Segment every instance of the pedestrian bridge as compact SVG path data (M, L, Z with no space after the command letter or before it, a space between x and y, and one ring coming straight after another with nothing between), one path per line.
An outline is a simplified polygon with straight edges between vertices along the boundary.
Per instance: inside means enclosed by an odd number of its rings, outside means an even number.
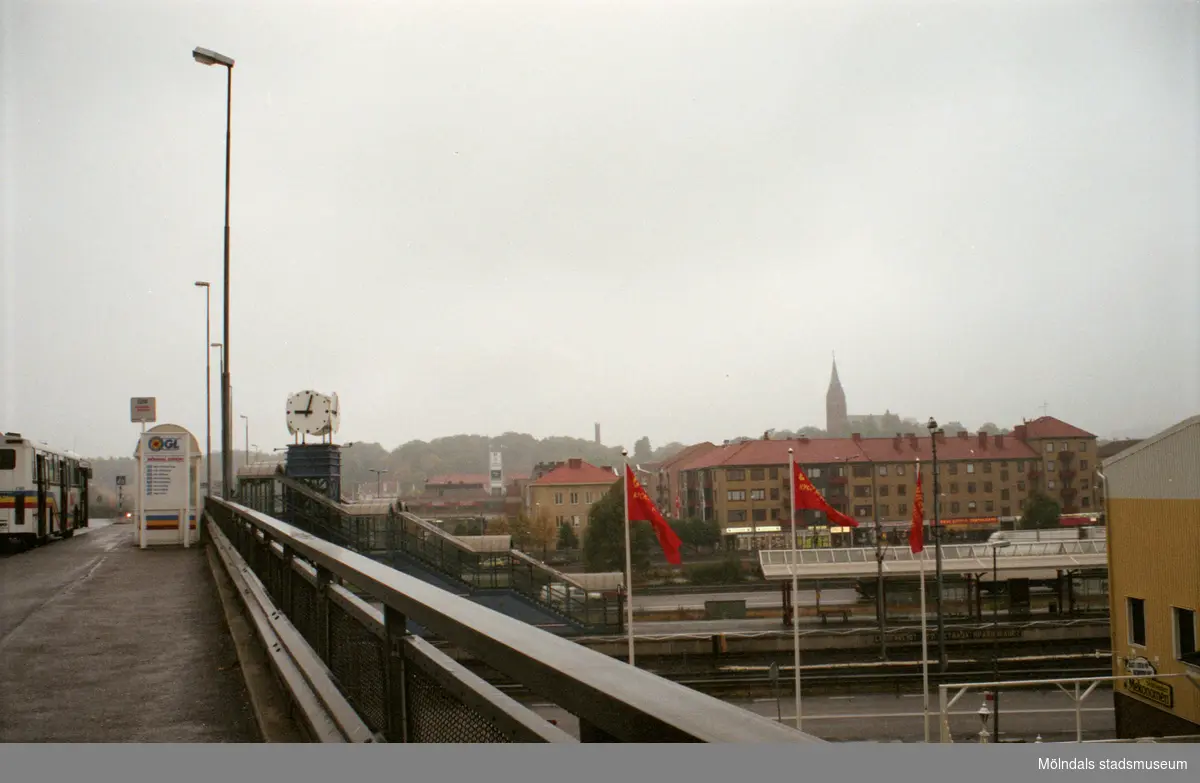
M816 738L629 665L268 515L238 503L210 497L206 503L199 547L135 549L131 524L114 525L0 560L5 597L0 606L0 689L7 697L0 715L0 741L114 742L127 741L223 742L306 741L345 743L406 742L657 742L810 743ZM569 734L496 687L509 682L578 717L578 734ZM471 669L455 660L463 654L475 662Z

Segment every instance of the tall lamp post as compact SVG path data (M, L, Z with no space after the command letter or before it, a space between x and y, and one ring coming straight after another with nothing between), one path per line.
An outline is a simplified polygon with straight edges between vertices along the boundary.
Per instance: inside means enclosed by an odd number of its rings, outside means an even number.
M940 524L940 488L937 449L938 425L935 419L931 417L926 425L930 432L932 452L934 529L937 592L936 603L938 638L939 671L945 672L947 667L943 605L943 593L942 532Z
M206 469L207 495L212 496L211 481L212 477L211 462L212 457L211 440L211 378L210 315L211 311L210 300L210 284L205 281L197 281L194 285L205 289L206 299L205 321L206 325Z
M390 472L386 469L369 469L369 472L375 473L377 477L377 492L376 499L382 498L381 481L381 475Z
M230 188L231 104L233 59L211 50L198 47L193 50L193 57L198 63L209 66L219 65L227 68L227 120L226 135L224 251L224 333L223 342L224 358L222 364L222 465L224 497L229 498L233 487L232 443L233 439L231 406L229 360L230 324L230 237L229 214Z
M244 414L239 416L245 421L245 444L246 448L245 457L245 465L248 466L250 462L250 443L248 433L248 416Z
M993 681L998 683L998 603L999 589L997 559L998 550L1010 546L1011 542L1006 540L988 541L993 553L993 572L992 591L993 613ZM994 729L996 740L999 741L1000 735L1000 705L999 688L996 687L993 694L994 710Z
M219 367L224 377L224 345L220 342L210 342L210 354L212 348L216 348L220 350L220 354ZM221 497L227 499L231 497L228 490L229 485L225 483L223 478ZM223 449L222 454L223 467L222 468L222 476L225 477L224 465L226 461L226 456ZM209 456L211 463L211 452ZM210 493L211 491L211 483L210 485Z

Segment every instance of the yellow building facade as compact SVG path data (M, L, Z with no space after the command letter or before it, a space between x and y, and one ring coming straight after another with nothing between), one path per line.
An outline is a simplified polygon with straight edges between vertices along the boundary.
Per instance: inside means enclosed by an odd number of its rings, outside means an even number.
M1200 416L1195 416L1104 461L1101 472L1106 490L1110 609L1114 676L1145 674L1141 679L1116 681L1114 689L1117 737L1200 735L1200 656L1197 652L1200 619Z

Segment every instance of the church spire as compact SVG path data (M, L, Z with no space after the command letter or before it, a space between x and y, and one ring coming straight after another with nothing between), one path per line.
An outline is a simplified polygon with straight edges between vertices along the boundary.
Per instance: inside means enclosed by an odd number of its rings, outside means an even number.
M844 391L839 378L836 363L836 355L833 359L831 378L827 393L826 406L826 433L835 436L843 432L848 425L847 405Z

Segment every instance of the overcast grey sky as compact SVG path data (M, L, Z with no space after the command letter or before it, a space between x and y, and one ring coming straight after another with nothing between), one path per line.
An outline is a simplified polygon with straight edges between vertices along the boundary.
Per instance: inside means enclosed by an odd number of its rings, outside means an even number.
M1005 426L1048 412L1097 433L1165 426L1200 410L1200 80L1200 4L1178 0L1127 2L422 2L2 2L3 260L0 426L97 456L133 451L129 396L157 395L160 418L204 433L204 297L194 280L213 282L213 341L221 340L225 71L192 62L195 45L234 56L232 178L232 369L239 449L243 413L260 448L286 444L285 397L307 387L341 395L342 439L398 443L463 432L590 436L597 420L608 444L728 438L773 427L822 426L831 351L836 351L851 413L883 412ZM219 378L213 357L214 442L219 443Z

